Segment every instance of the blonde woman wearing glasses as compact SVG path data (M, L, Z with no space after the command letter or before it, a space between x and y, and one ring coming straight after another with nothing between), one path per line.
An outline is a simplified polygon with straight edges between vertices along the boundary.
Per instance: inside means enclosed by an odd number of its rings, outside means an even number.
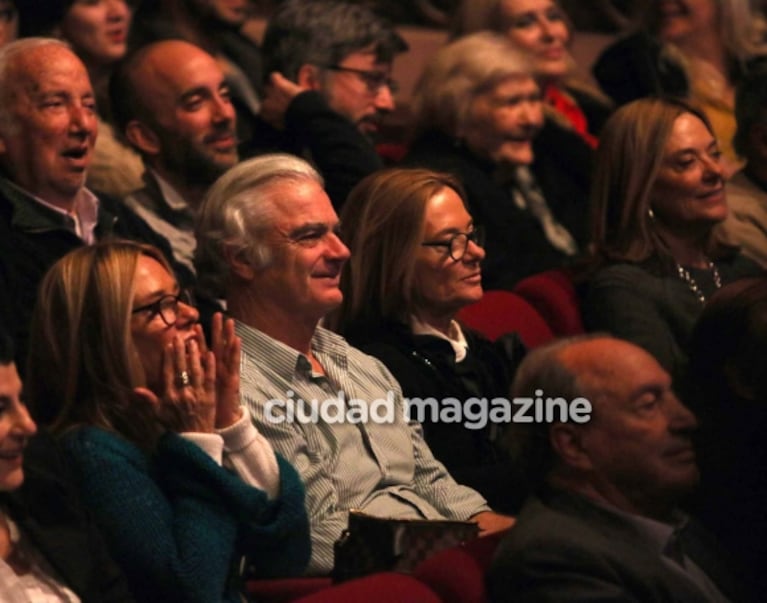
M131 242L109 242L81 248L60 259L44 277L34 318L27 393L38 420L53 429L78 474L83 496L104 533L112 555L125 573L138 600L241 601L237 586L243 558L249 560L257 576L300 575L308 561L309 543L302 485L294 469L274 453L269 443L257 432L239 399L239 339L235 336L233 322L214 317L211 350L207 346L195 308L189 304L159 250Z

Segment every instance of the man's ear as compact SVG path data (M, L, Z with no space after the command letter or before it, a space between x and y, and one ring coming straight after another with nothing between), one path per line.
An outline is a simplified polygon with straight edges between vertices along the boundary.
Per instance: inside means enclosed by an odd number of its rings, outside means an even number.
M549 435L550 443L557 457L560 459L561 463L569 467L583 470L592 469L591 459L583 445L583 438L584 434L583 427L570 423L554 423L549 431Z
M313 90L318 91L321 87L320 69L316 65L308 64L303 64L299 69L297 74L296 83L303 88L307 90Z
M137 149L142 153L150 156L159 155L161 151L161 146L159 138L151 128L139 120L132 120L126 125L125 132L126 139Z
M244 281L252 281L256 275L256 271L253 267L252 264L244 259L241 252L237 253L230 246L226 245L224 247L224 257L230 267L232 273Z

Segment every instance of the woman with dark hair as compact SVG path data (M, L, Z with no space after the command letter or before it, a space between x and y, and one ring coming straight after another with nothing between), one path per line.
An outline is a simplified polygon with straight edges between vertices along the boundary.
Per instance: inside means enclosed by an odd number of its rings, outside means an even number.
M99 602L133 601L124 578L107 553L96 527L89 521L61 455L49 435L38 431L22 399L22 384L15 367L12 340L0 329L0 600L9 603L26 603L34 601Z
M763 593L767 583L761 565L767 557L767 471L767 446L764 441L767 430L767 341L767 275L740 280L724 287L713 296L700 317L691 336L689 368L685 380L686 403L697 413L700 421L698 455L701 472L701 486L694 500L696 512L725 545L754 586L754 592Z
M593 192L592 266L595 270L585 288L582 308L587 329L606 331L644 347L675 377L679 376L685 360L685 350L693 324L713 292L724 284L740 277L760 273L759 266L719 240L714 227L725 219L727 211L719 147L707 118L699 109L685 101L653 98L639 100L620 108L607 122L598 150Z
M394 375L407 399L432 400L438 407L410 417L422 422L425 438L436 458L441 461L456 480L481 492L493 509L515 513L524 497L524 489L513 474L506 455L495 444L501 426L488 422L469 427L445 418L451 398L462 405L472 399L507 397L514 365L524 355L524 348L513 336L506 340L509 346L496 345L454 320L459 309L481 299L483 293L480 263L484 258L481 232L469 214L462 186L451 175L420 169L390 169L370 175L353 189L341 214L342 234L352 253L342 273L343 302L338 312L330 317L330 326L345 336L353 345L380 359Z
M27 391L32 407L57 436L77 474L81 490L130 586L139 600L239 601L238 578L247 557L256 577L300 575L309 559L309 540L302 485L293 467L274 453L269 443L256 430L239 399L239 340L234 334L234 321L213 317L212 349L208 349L198 321L199 315L180 288L163 256L155 248L131 242L111 242L80 248L58 260L43 280L33 321Z

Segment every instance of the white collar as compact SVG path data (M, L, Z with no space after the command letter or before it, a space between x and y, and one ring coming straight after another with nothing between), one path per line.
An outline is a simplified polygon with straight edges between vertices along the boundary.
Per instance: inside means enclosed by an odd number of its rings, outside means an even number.
M410 328L414 335L428 335L438 337L448 341L454 350L456 362L460 362L465 359L467 352L468 344L459 323L455 320L451 320L447 335L419 319L414 315L410 315Z

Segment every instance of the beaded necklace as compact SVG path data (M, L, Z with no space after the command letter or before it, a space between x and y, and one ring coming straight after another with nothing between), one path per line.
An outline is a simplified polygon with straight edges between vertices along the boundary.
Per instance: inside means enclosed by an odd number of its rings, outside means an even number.
M706 301L706 297L700 288L697 282L687 269L676 263L677 274L682 281L686 284L689 289L696 297L703 306ZM722 287L721 278L717 268L713 262L709 260L707 263L707 269L711 271L715 288L718 289Z

